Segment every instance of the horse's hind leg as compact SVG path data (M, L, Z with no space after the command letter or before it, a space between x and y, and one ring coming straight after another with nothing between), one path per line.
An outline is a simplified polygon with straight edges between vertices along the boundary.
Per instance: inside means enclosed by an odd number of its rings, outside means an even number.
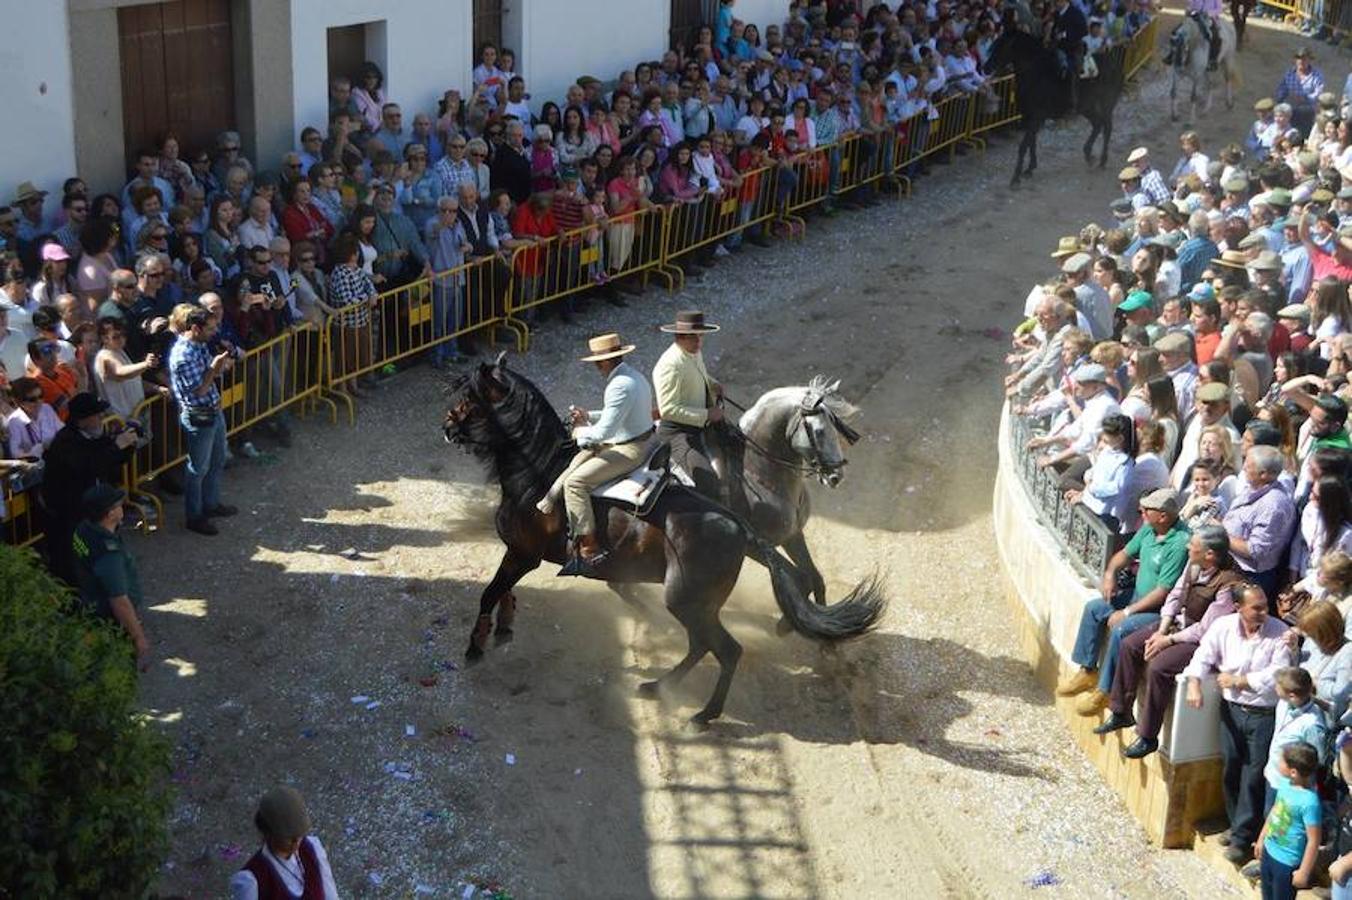
M1029 163L1024 175L1031 177L1037 168L1037 138L1041 125L1040 121L1037 127L1031 130L1029 134L1030 138L1029 143Z
M701 624L700 629L710 643L712 651L720 664L720 674L711 698L703 709L690 718L691 724L702 728L715 719L721 716L734 674L742 652L742 647L722 625L717 616L715 608Z
M700 631L687 623L682 623L686 626L688 641L688 651L681 661L669 671L655 680L642 683L638 686L638 693L641 697L654 698L665 688L679 683L694 666L698 664L709 651L709 647L703 640Z

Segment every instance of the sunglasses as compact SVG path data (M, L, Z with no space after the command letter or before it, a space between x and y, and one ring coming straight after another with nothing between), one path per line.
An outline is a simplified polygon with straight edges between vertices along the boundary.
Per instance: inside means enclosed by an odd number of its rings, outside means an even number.
M42 402L43 398L41 394L33 396L28 396L21 398L21 402L30 403L37 403Z

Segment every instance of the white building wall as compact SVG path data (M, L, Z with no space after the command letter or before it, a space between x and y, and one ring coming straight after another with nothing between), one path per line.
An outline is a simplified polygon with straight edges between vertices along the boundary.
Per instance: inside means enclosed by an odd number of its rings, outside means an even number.
M782 27L787 16L788 4L782 0L737 0L732 9L734 17L744 22L756 25L763 39L768 25L774 24Z
M521 8L504 27L504 44L517 52L517 69L525 79L535 114L548 99L561 103L568 86L581 75L590 75L608 83L639 61L659 59L667 48L670 23L670 0L627 0L621 5L609 0L511 0ZM520 36L514 34L515 16L519 15Z
M9 204L20 181L30 180L51 193L44 211L50 216L58 207L62 181L76 173L72 79L67 3L54 1L4 0L0 5L9 39L0 43L0 71L6 73L5 89L0 92L0 120L4 135L0 166L0 204Z
M384 71L388 96L403 106L405 127L410 129L413 112L435 113L437 102L448 88L458 88L467 98L471 82L472 0L340 0L291 0L295 122L298 131L308 125L327 131L328 107L327 28L384 21L384 29L373 28L368 36L368 52Z

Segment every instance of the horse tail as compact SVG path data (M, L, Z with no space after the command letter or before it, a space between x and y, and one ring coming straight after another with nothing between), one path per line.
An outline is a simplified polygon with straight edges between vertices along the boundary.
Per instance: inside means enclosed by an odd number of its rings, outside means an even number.
M782 614L795 631L807 638L819 641L840 641L860 636L868 632L878 623L887 607L887 601L876 574L857 584L843 600L825 606L812 602L808 595L808 586L803 573L772 546L758 542L761 560L769 572L775 600Z

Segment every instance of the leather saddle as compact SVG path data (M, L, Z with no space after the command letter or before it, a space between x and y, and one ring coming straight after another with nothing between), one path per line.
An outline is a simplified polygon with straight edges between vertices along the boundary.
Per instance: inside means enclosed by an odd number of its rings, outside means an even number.
M627 474L605 483L592 491L592 502L598 506L613 506L633 511L639 518L648 515L653 509L667 486L678 478L672 469L670 460L671 450L668 444L659 444L650 453L645 463Z

